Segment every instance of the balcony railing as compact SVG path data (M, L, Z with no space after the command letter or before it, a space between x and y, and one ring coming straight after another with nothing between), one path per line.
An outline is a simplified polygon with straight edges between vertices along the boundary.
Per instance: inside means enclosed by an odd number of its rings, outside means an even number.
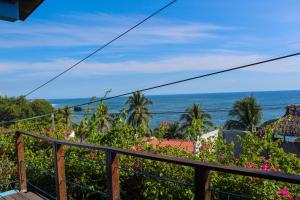
M240 175L255 177L284 182L296 184L300 184L300 176L296 175L287 174L279 172L270 172L259 170L230 166L226 166L193 160L189 160L180 158L164 156L156 154L135 151L111 147L87 144L66 141L54 139L46 136L24 131L16 131L16 145L18 170L19 186L19 190L23 192L27 191L27 184L28 182L26 176L24 148L25 144L24 143L23 135L29 136L38 139L51 143L53 146L53 152L55 167L55 173L54 173L56 188L56 198L59 200L63 200L67 199L67 188L66 184L67 182L65 172L65 163L64 146L89 149L105 152L106 158L105 160L106 164L107 199L112 200L120 200L120 162L119 155L125 155L139 158L185 166L192 167L195 173L194 178L194 195L196 200L207 200L211 199L210 178L210 171L214 171Z

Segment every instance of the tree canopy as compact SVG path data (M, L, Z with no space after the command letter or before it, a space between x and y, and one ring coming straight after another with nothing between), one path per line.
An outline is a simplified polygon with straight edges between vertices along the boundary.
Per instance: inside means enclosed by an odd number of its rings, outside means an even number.
M260 124L262 117L262 109L261 107L254 96L249 96L235 102L231 110L230 110L228 114L232 119L229 120L225 123L224 128L227 129L231 129L246 130L255 131L256 127Z
M0 96L0 121L7 121L31 117L45 114L50 113L55 109L53 107L48 101L44 100L28 100L24 97L4 97Z

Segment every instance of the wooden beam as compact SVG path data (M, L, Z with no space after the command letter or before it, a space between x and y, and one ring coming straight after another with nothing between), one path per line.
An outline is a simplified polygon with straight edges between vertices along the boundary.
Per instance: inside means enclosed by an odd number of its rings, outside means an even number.
M56 194L57 200L67 200L67 191L65 174L64 155L64 150L63 145L55 143L53 143L55 168L56 187Z
M24 143L23 136L21 133L17 132L16 135L16 145L18 164L18 171L19 183L19 187L21 192L27 192L27 185L26 172L24 160Z
M201 167L195 167L195 200L210 200L211 198L210 181L210 175L209 170Z
M120 198L120 190L119 171L119 155L115 153L110 151L106 151L106 165L107 183L107 199L110 200L119 200Z

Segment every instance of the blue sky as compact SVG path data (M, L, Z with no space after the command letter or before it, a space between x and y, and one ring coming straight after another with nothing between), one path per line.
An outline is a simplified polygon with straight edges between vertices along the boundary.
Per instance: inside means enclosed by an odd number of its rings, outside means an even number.
M80 65L64 76L33 94L28 98L60 98L102 96L107 89L112 89L112 95L192 76L249 63L272 57L300 51L300 0L288 0L242 1L238 0L220 1L178 0L175 4L106 49ZM65 69L100 46L156 10L169 1L163 0L129 0L125 1L115 0L91 0L87 1L79 0L68 1L48 0L43 3L27 21L12 23L0 21L0 95L16 96L24 94ZM146 94L168 94L249 91L282 90L295 90L300 89L300 57L258 66L253 68L193 81L152 91Z

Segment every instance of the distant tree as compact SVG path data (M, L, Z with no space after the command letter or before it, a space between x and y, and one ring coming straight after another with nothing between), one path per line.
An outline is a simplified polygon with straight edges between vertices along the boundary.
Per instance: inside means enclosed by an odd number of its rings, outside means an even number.
M38 100L34 100L30 102L32 110L35 115L42 115L46 113L50 113L54 110L53 107L47 100L37 99Z
M171 139L175 139L173 138L180 139L182 138L182 134L180 133L182 133L181 128L179 122L169 122L166 134L166 138Z
M128 115L128 124L134 127L143 127L141 126L149 127L149 123L151 118L151 115L147 106L152 105L153 103L150 99L146 98L141 92L136 92L131 96L129 96L125 103L125 104L129 106L128 111L127 109Z
M254 96L249 96L235 102L232 108L228 113L229 117L234 118L227 121L224 126L225 129L230 129L247 130L255 132L256 131L256 127L260 124L262 117L262 111L261 107L256 100Z
M91 125L98 131L107 132L109 129L110 125L112 121L112 117L110 116L108 107L107 106L104 101L101 101L98 106L96 110L93 114L91 118Z
M44 100L33 100L31 101L22 96L18 97L1 97L0 95L0 122L3 121L9 121L13 120L26 118L51 113L54 109L50 103L48 101ZM41 120L45 120L45 118L41 118Z
M206 112L203 109L199 104L193 104L192 106L186 109L184 114L181 115L180 120L182 122L181 129L184 130L185 130L192 125L194 119L195 120L201 120L203 125L203 126L208 127L213 125L213 123L211 121L211 116Z
M181 128L179 122L174 121L164 121L162 122L161 122L158 128L154 129L154 136L158 138L175 139L181 139L182 137L182 133Z

